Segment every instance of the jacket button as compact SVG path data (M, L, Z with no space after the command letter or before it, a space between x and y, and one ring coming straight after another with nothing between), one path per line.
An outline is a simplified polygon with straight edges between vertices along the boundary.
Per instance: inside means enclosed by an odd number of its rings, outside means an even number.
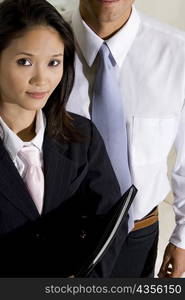
M85 239L87 236L87 232L84 230L83 229L80 233L80 237L81 239Z

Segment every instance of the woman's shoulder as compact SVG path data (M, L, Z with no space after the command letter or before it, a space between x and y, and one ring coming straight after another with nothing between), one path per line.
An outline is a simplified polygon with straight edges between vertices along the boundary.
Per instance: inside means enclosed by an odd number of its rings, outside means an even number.
M92 121L89 119L85 117L71 112L67 112L70 117L73 124L77 126L83 125L92 126Z
M73 125L82 135L83 136L90 138L90 140L94 140L97 141L101 140L101 137L96 127L93 122L89 119L85 117L74 113L68 112L68 113L71 118L71 122Z
M85 117L74 113L68 112L69 115L71 120L71 124L79 131L83 134L88 135L88 136L92 134L92 129L93 131L94 126L91 120Z

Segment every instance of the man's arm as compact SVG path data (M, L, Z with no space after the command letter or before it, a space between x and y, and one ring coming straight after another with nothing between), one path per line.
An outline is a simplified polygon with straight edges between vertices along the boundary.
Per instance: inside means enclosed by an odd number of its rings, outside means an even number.
M176 226L170 239L170 241L166 248L163 259L163 261L158 277L172 277L177 278L181 277L185 270L185 105L182 112L175 144L176 150L176 160L172 175L172 188L174 196L174 202L173 206L175 214Z
M180 248L170 243L169 243L165 251L162 265L160 271L158 275L160 278L165 277L176 278L180 278L185 271L185 249Z

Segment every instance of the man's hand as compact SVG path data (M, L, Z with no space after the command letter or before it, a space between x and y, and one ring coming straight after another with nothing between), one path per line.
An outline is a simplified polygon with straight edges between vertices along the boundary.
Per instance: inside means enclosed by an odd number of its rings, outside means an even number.
M185 271L185 249L179 248L170 243L169 243L166 248L163 259L163 264L162 262L161 268L158 275L159 278L167 277L170 278L180 278Z

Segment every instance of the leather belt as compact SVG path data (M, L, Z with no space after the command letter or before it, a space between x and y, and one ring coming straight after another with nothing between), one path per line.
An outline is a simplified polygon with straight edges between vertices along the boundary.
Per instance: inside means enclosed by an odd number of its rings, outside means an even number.
M153 224L158 221L158 207L155 207L150 213L140 220L136 220L134 223L134 228L131 230L133 231L141 229L149 226Z

